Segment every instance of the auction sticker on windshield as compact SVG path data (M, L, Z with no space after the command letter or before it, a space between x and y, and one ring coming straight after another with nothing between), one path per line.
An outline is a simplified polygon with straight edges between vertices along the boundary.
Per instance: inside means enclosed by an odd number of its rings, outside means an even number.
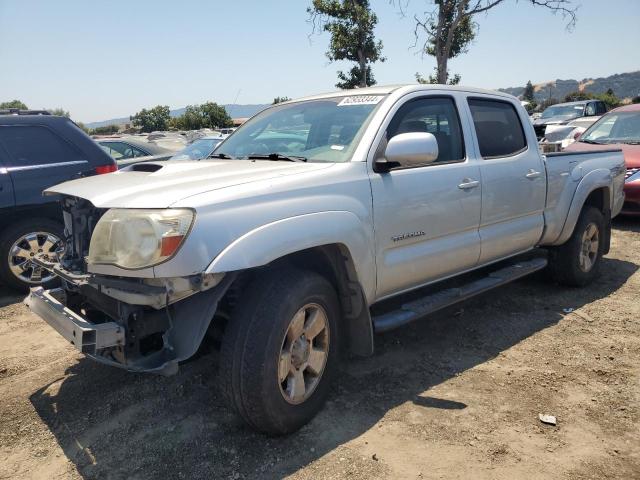
M337 106L364 105L377 104L383 99L383 95L358 95L356 96L352 96L346 97L337 104Z

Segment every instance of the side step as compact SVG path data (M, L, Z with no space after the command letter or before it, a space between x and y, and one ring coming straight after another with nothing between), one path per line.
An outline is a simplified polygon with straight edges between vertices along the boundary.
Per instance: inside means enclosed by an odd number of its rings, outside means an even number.
M536 258L516 263L492 272L485 277L478 279L460 287L445 289L401 305L400 309L373 317L374 331L379 332L385 332L409 323L417 319L449 306L520 278L544 268L547 264L547 258Z

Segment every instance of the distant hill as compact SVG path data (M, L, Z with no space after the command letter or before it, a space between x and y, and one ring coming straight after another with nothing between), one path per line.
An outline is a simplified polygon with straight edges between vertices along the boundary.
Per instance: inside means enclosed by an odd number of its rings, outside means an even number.
M534 96L537 101L541 101L550 98L555 98L561 100L568 94L577 91L582 91L596 94L605 93L610 87L616 96L622 99L629 98L640 95L640 71L618 74L603 78L588 78L581 80L563 80L559 79L534 85ZM523 95L524 89L524 85L520 87L502 88L498 90L504 92L517 96Z
M243 118L250 117L254 115L269 106L268 104L249 104L245 105L235 104L226 104L228 105L223 105L229 115L233 118ZM123 117L121 118L117 118L96 122L87 123L86 128L95 128L110 125L122 125L130 122L130 117ZM185 112L185 107L169 111L173 118L181 115Z

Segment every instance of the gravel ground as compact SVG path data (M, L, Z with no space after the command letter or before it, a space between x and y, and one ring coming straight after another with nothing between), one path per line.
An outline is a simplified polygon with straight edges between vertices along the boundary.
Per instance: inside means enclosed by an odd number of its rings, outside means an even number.
M484 479L545 478L640 479L640 220L616 221L611 252L604 260L601 279L586 289L566 289L549 283L540 275L520 281L376 338L376 355L347 364L322 414L299 432L285 438L267 438L251 431L225 406L216 387L216 354L205 355L183 366L178 375L168 378L127 373L88 361L22 305L20 297L0 290L0 479L38 478L105 479L197 478L392 479L467 478ZM541 424L539 413L556 415L557 426Z

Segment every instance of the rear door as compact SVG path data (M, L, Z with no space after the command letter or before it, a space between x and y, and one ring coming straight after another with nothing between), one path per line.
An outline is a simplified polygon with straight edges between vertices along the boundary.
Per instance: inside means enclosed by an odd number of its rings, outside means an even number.
M6 159L6 169L12 180L16 205L25 205L51 202L53 198L44 198L41 192L49 187L65 181L80 177L89 170L90 163L84 154L76 147L45 125L5 125L0 127L0 146Z
M541 237L544 225L543 213L546 199L546 176L545 169L532 129L523 127L528 120L512 102L487 96L474 96L467 100L476 132L477 146L482 182L482 208L480 224L481 254L479 263L484 264L522 252L536 245Z

